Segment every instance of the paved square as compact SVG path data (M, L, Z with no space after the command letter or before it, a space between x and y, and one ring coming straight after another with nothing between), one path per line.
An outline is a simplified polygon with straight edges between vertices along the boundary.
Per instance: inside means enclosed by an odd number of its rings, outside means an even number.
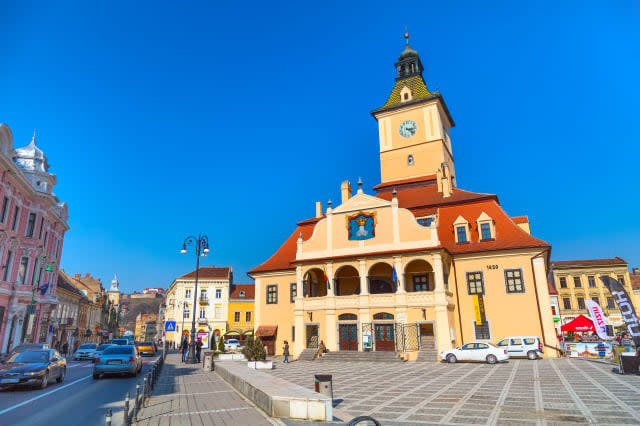
M591 361L576 359L546 359L534 361L513 359L506 363L495 365L463 363L454 364L438 363L391 363L316 361L300 361L289 364L278 363L270 373L310 389L314 388L314 374L333 374L334 416L345 422L357 416L370 415L385 425L427 424L527 424L546 425L577 424L640 424L640 377L632 375L621 376L612 372L614 365L604 361Z

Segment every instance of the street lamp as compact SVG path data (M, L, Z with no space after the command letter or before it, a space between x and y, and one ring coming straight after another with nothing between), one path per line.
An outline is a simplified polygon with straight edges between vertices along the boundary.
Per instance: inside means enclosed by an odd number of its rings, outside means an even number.
M39 275L40 269L39 264L44 262L45 271L49 272L52 271L52 265L56 265L57 261L56 257L52 255L44 255L38 258L38 262L35 269L36 271L32 287L32 297L30 305L27 308L27 314L35 314L35 293L38 288L39 279L41 278Z
M197 301L199 267L200 257L206 257L209 252L208 236L201 234L198 237L190 236L184 240L182 248L180 252L183 254L187 254L187 245L195 245L196 261L196 268L194 292L193 311L191 334L191 339L187 356L185 362L189 364L193 364L197 363L195 352L195 337L196 333L195 326L195 312Z

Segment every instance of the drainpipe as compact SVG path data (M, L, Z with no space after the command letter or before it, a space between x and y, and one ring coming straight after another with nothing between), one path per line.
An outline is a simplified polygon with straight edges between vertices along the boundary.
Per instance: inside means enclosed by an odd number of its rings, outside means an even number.
M459 291L458 287L457 274L455 264L454 256L452 254L451 259L454 272L454 279L456 291L456 296L457 308L459 320L460 331L461 345L465 344L464 343L463 330L463 325L461 319L461 308L459 300Z

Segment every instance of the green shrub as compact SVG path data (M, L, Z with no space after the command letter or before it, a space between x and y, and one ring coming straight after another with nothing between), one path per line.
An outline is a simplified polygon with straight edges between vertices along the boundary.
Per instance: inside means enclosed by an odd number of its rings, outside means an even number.
M226 352L225 351L224 342L225 341L221 338L218 343L218 350L222 353Z
M253 336L249 336L246 340L244 348L243 347L242 352L248 361L254 361L261 360L265 359L266 353L263 345L259 337L254 338Z

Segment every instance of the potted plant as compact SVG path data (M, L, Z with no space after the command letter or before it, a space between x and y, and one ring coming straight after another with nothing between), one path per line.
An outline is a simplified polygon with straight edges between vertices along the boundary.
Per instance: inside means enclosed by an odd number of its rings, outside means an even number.
M256 369L273 369L272 361L266 361L266 352L262 343L259 337L254 338L253 336L249 336L243 349L242 352L248 361L248 367Z

